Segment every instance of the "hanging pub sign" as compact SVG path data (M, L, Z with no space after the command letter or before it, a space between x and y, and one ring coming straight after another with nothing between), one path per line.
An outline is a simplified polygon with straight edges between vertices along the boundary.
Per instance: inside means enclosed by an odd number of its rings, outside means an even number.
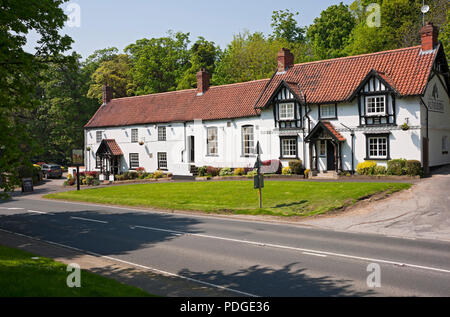
M33 182L32 178L22 178L22 192L33 192L34 190L33 186Z
M72 162L73 166L82 166L84 165L83 150L75 149L73 149L72 152Z

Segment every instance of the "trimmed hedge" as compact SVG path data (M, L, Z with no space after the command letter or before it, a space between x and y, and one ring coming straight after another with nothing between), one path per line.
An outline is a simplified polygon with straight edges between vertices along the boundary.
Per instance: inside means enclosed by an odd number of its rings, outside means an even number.
M423 171L421 162L416 160L408 160L405 165L405 170L407 175L414 176L421 176L423 175Z
M302 160L291 160L293 161L289 161L289 166L292 173L298 175L303 175L304 171Z
M396 176L406 175L406 164L407 160L405 159L395 159L387 162L387 173L390 175L398 175Z

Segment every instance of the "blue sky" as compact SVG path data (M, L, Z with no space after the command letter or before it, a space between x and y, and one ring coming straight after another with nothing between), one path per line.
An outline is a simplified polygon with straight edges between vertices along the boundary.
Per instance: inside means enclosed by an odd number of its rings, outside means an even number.
M233 35L245 30L260 31L268 35L271 31L270 27L272 12L276 10L288 9L301 12L297 19L302 26L311 24L315 17L319 16L321 11L333 4L337 4L342 1L320 0L311 1L301 0L233 0L220 1L212 0L168 0L164 1L156 0L72 0L62 6L66 10L69 3L75 3L79 5L81 27L65 27L61 32L72 37L75 42L71 47L85 58L95 50L113 46L122 50L128 45L139 39L145 38L160 37L166 35L168 30L190 32L192 43L196 40L198 36L202 36L224 48L232 40ZM30 51L36 38L35 34L30 34L28 38L29 42L26 49ZM342 0L346 4L350 4L354 0ZM75 11L67 10L66 14Z

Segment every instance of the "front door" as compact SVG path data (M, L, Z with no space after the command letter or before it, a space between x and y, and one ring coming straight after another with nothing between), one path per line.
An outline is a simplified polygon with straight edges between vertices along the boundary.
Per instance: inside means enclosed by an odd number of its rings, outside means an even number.
M195 162L195 137L193 136L189 136L189 162L191 163Z
M327 170L330 171L335 171L335 147L332 142L328 140L327 143Z

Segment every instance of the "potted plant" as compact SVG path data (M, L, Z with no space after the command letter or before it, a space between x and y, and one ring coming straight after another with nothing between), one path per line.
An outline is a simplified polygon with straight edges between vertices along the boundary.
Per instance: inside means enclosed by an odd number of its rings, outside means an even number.
M408 123L405 122L401 127L402 130L404 131L408 131L410 128L408 124Z

